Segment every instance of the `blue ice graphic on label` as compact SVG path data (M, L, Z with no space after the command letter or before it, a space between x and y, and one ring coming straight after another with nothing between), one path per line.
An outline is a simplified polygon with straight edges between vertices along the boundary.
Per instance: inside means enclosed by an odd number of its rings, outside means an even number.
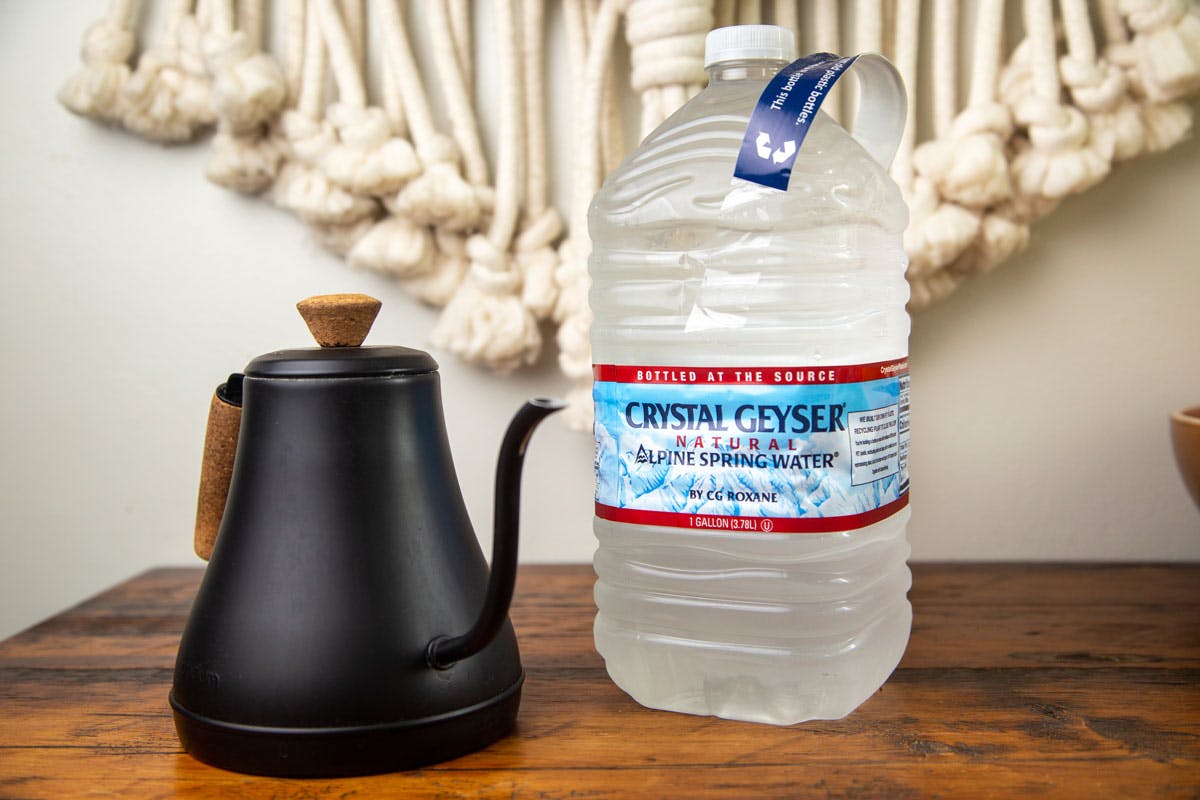
M798 59L782 69L768 84L762 93L751 115L735 166L734 176L766 187L786 191L796 156L820 107L838 79L849 69L858 56L841 57L827 53L817 53Z

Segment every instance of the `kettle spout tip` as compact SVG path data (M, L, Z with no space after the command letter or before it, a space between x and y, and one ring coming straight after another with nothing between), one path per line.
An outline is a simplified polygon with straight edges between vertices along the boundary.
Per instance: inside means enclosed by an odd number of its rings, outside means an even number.
M534 406L552 412L558 411L563 409L568 405L565 399L549 397L534 397L527 402Z
M520 460L523 456L533 431L543 419L567 407L568 403L563 399L547 397L535 397L528 400L512 419L504 440L497 469L497 492L506 491L519 492ZM515 473L516 482L505 480L504 473L511 470Z

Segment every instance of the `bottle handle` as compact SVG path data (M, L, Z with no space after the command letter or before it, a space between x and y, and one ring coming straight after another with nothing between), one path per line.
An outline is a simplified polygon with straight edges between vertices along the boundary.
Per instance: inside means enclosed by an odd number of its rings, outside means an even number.
M764 88L750 116L734 170L734 177L780 191L787 191L793 164L820 108L838 80L849 71L854 71L860 87L858 111L851 135L886 171L890 165L902 138L906 121L907 99L903 81L895 67L883 56L873 53L842 57L827 53L816 53L796 60L779 71Z
M859 100L850 134L885 170L889 168L903 136L907 114L907 95L902 77L894 65L884 56L874 53L865 53L857 56L850 69L858 78Z

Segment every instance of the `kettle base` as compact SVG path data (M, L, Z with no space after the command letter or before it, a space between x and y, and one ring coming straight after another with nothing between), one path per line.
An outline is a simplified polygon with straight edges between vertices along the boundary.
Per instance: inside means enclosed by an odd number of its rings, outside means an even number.
M517 717L523 676L512 687L483 703L432 717L363 726L319 728L279 728L244 725L211 719L190 711L176 702L173 691L170 698L176 729L185 750L196 759L213 766L237 772L280 777L339 777L400 771L450 760L486 747L511 731Z

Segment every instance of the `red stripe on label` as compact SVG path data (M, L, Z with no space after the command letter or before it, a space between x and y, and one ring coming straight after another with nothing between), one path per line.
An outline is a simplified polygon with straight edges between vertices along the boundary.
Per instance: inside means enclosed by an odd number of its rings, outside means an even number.
M776 533L824 533L858 529L885 519L908 505L910 495L906 492L900 498L876 509L858 514L829 517L791 518L747 517L677 513L615 507L599 503L595 503L595 515L601 518L623 523L718 531Z
M865 382L908 374L908 358L902 358L868 364L813 367L714 367L598 364L592 367L595 381L622 383L707 385L816 385Z

